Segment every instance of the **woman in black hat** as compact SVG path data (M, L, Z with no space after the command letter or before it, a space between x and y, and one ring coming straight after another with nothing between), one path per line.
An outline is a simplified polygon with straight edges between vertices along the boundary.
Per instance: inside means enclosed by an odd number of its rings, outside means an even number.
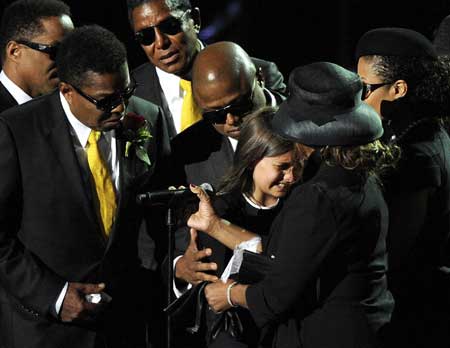
M377 175L380 169L390 165L394 158L389 150L377 140L382 136L383 131L380 119L373 109L361 102L362 84L357 75L333 63L315 63L294 69L289 80L290 96L280 107L271 124L273 132L298 143L305 155L317 149L322 157L322 163L316 174L308 181L294 189L272 225L268 240L263 245L263 252L273 260L272 268L263 281L252 285L238 284L234 282L209 284L205 291L210 306L218 312L234 306L247 307L261 332L260 347L340 347L345 348L378 347L376 334L389 320L393 305L386 283L386 259L385 240L388 216ZM226 243L226 235L239 233L240 228L218 218L212 210L206 195L197 188L192 188L200 197L200 210L189 219L188 225Z
M389 208L390 222L388 237L389 265L388 281L396 303L392 321L390 347L450 347L450 331L448 327L450 320L450 251L449 247L450 227L450 138L442 126L442 117L449 114L444 102L450 97L448 73L443 67L431 42L422 35L414 31L401 28L380 28L369 31L362 36L357 45L358 72L365 84L364 101L378 111L391 135L387 140L398 144L402 151L402 159L386 186L386 197Z

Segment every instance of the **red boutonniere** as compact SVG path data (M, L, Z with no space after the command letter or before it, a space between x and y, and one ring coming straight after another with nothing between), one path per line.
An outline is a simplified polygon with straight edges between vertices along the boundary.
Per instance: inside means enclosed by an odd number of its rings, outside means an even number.
M144 146L145 142L152 137L152 136L147 126L148 124L147 120L141 115L132 112L128 112L122 120L121 131L121 137L126 140L125 149L125 157L129 157L130 151L134 151L137 157L149 166L151 165L151 162L147 152Z

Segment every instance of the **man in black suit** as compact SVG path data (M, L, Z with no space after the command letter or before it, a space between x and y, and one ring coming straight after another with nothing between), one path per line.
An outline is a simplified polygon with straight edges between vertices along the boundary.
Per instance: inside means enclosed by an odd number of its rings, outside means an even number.
M136 92L137 96L150 101L162 107L165 119L170 130L170 136L173 137L183 130L182 113L182 108L186 94L180 87L180 79L191 81L191 69L195 56L205 47L198 39L198 33L200 29L200 13L198 8L192 8L189 0L128 0L128 11L131 26L137 39L149 60L150 61L135 69L132 73L139 85ZM286 87L280 74L275 64L254 58L255 65L262 68L266 79L266 84L271 87L274 93L279 97L285 92ZM201 119L200 113L196 116L197 120Z
M147 107L147 116L125 114L125 105L134 91L134 84L129 76L125 48L111 32L97 26L78 28L62 41L57 58L60 80L59 90L2 113L0 119L0 333L2 348L35 348L143 347L144 330L140 312L146 297L140 285L137 237L142 213L136 203L136 194L143 190L153 171L157 155L157 136L149 137L161 116L157 106Z
M240 127L246 114L265 106L277 106L278 100L271 91L271 86L266 84L262 74L245 51L235 43L229 42L219 42L209 46L200 52L195 60L192 72L194 98L203 111L203 119L175 137L172 141L173 168L175 172L180 174L177 179L177 183L192 184L199 185L206 182L217 188L221 178L232 164L233 157L240 131ZM176 260L175 274L179 284L186 283L195 284L204 280L215 281L217 277L204 272L208 270L223 270L229 257L220 260L213 257L214 263L199 263L202 259L217 252L210 249L210 239L199 236L199 242L205 249L197 250L195 243L196 236L190 236L194 241L187 246L189 235L186 231L177 234L177 248L184 250L184 255ZM219 253L225 257L227 253Z
M0 112L18 104L28 101L37 96L49 93L57 87L59 81L54 61L57 45L66 33L74 29L70 14L70 9L64 2L57 0L20 0L14 2L5 9L2 16L0 34L0 47L2 62L2 71L0 75Z

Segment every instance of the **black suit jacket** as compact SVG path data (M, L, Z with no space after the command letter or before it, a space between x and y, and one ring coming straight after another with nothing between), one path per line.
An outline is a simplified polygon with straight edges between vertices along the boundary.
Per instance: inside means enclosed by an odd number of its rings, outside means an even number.
M90 198L90 187L83 181L79 164L69 131L69 126L57 92L3 112L0 117L0 331L3 346L8 348L39 347L94 347L94 342L117 334L118 321L133 305L134 299L125 299L129 284L137 283L136 276L139 270L137 247L137 238L141 212L135 203L135 197L149 179L153 168L149 168L132 154L124 158L125 141L117 140L120 168L120 187L116 219L108 241L103 236ZM113 306L109 310L106 320L95 323L93 328L87 329L81 325L63 324L56 318L55 303L66 281L73 282L106 282L106 290L113 298ZM155 165L157 154L154 136L146 145L151 159ZM152 132L160 114L157 107L153 106L151 116L148 120ZM134 316L128 313L127 320L133 321Z
M17 102L0 81L0 112L2 112L18 104L17 103Z
M133 71L132 75L138 84L135 95L139 97L147 100L161 107L163 111L163 119L170 134L171 139L177 134L175 128L171 113L168 106L166 99L160 85L155 66L150 63L145 63ZM278 102L282 101L283 97L286 93L286 86L282 76L275 63L255 58L251 58L257 68L261 67L264 77L265 85L275 96Z

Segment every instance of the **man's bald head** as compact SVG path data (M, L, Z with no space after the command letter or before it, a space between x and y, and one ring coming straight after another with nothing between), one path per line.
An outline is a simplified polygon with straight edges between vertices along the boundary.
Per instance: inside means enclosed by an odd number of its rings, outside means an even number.
M245 85L253 83L256 73L256 68L249 56L239 45L231 42L218 42L207 47L199 53L195 60L192 73L194 95L201 100L221 99L224 95L229 93L236 94L245 89Z
M258 79L256 68L249 56L240 46L231 42L218 42L207 47L198 54L194 62L192 73L192 85L194 97L199 107L203 110L205 120L212 123L218 132L229 137L238 138L243 117L247 114L266 105L266 100L261 83Z

